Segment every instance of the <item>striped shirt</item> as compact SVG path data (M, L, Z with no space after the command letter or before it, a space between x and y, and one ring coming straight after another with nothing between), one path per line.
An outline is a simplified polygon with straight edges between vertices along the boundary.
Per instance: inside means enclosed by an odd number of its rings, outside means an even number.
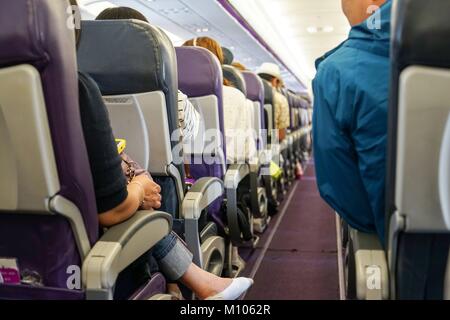
M189 143L194 141L199 131L200 126L201 118L200 114L189 100L187 96L180 91L178 91L178 116L179 124L178 126L181 132L181 141Z

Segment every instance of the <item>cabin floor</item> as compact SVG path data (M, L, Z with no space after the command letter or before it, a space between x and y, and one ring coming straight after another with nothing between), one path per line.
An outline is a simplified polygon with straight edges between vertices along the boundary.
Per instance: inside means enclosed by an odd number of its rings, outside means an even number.
M339 277L336 220L334 212L320 197L316 183L314 163L310 162L302 180L294 182L278 213L272 220L268 229L261 238L256 249L252 250L242 250L241 255L247 262L243 276L250 276L255 280L255 284L245 296L244 300L339 300Z

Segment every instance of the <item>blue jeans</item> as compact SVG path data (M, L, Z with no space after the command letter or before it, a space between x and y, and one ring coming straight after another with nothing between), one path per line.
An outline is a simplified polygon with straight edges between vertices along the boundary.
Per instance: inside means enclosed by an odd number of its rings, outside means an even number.
M179 200L176 191L176 186L174 180L169 177L153 177L155 182L161 186L162 204L160 210L166 212L172 215L173 219L173 232L156 244L152 251L153 256L158 263L160 270L166 277L170 281L175 281L180 279L186 272L189 266L191 265L193 256L189 251L184 243L179 236L183 236L184 230L183 220L177 219L178 213L178 202Z
M162 272L166 278L170 283L179 280L185 274L192 262L192 255L184 244L182 240L180 240L176 234L172 232L158 243L149 251L125 269L119 276L116 283L114 298L116 300L127 300L136 290L149 281L155 272Z
M187 248L183 241L179 238L175 232L171 232L171 233L155 245L151 252L158 263L160 270L169 281L177 281L185 274L192 263L193 255Z

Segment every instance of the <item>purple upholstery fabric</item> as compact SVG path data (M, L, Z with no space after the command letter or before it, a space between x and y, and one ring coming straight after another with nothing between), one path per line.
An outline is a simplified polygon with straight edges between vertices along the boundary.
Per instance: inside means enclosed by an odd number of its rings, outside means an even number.
M167 290L166 289L166 281L164 277L161 273L156 273L148 282L135 292L135 294L128 300L148 300L152 297L159 294L165 294Z
M223 84L223 78L222 69L218 60L213 54L204 48L196 47L177 47L176 50L178 65L178 71L179 89L191 98L212 95L216 95L220 100L219 105L222 110Z
M264 115L264 100L265 98L264 85L260 77L254 73L250 71L244 71L242 73L246 83L247 89L247 98L252 101L260 103L261 111L261 116ZM264 117L262 116L262 128L267 130Z
M204 48L194 47L178 47L176 50L178 65L178 71L179 89L190 98L194 98L206 96L215 95L218 99L220 130L223 135L224 131L223 100L223 78L222 69L218 60L213 54ZM220 165L215 165L202 169L203 165L198 165L191 168L193 176L196 178L207 176L223 178L224 173ZM224 154L226 155L226 147L223 143ZM215 175L202 175L207 172Z
M223 137L224 129L223 102L223 76L222 69L218 60L213 54L204 48L194 47L178 47L176 50L178 65L178 71L179 89L190 98L195 98L214 95L218 98L220 129ZM221 164L216 164L210 165L204 164L191 165L191 174L196 179L204 177L216 177L223 180L225 173ZM216 221L221 221L220 203L217 202L209 208L209 212ZM223 147L223 151L226 160L226 148L224 142Z
M0 8L0 68L24 64L33 65L40 72L47 109L48 117L61 187L60 194L75 203L82 213L91 243L97 241L98 233L97 212L95 203L93 185L81 126L78 101L77 74L74 34L67 26L69 17L67 13L68 1L42 0L1 1ZM52 217L8 214L0 214L0 256L8 256L17 257L22 270L27 268L40 273L47 287L66 288L67 268L72 265L80 265L80 259L74 238L69 223L61 217L56 216Z
M0 285L0 300L12 300L10 299L19 300L67 300L65 301L73 300L85 300L85 293L82 291L72 290L57 288L50 288L32 287L24 285Z
M264 89L262 81L257 75L252 72L248 71L243 71L242 74L246 83L247 89L247 99L248 99L252 101L263 101L264 99Z

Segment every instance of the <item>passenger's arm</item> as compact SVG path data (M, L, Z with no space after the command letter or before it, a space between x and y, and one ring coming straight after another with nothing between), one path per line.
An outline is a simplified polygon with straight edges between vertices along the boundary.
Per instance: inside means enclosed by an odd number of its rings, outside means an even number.
M275 126L279 133L279 141L281 142L285 140L287 133L286 134L286 129L289 125L287 115L289 112L289 107L287 107L287 113L286 112L286 107L284 104L283 97L279 92L275 91L274 94L275 100L274 98L275 118Z
M133 216L138 210L144 200L145 194L144 188L142 184L137 182L131 182L127 187L128 195L124 202L123 202L118 206L110 210L99 215L99 222L102 227L108 228L121 223L127 220Z
M132 217L141 206L148 210L151 203L155 209L158 203L150 202L159 196L160 188L151 180L150 176L143 174L135 178L128 186L121 164L123 160L118 153L107 110L98 87L94 81L87 75L79 73L79 90L80 112L87 151L89 156L90 166L94 184L97 207L100 212L99 217L99 223L104 227L110 227L123 222Z
M144 190L145 194L144 199L140 208L144 210L150 210L157 209L161 208L162 203L161 188L158 184L153 181L148 175L142 175L137 177L132 181L140 184L144 186Z
M352 134L352 138L357 155L359 172L363 183L368 194L371 207L373 212L378 234L380 235L384 234L385 224L385 192L386 170L387 122L387 111L384 107L388 103L385 101L375 101L371 104L367 104L359 103L360 109L357 110L355 117L356 124ZM387 90L380 90L380 92L387 92ZM366 96L365 101L370 100Z
M287 134L286 133L286 129L279 129L279 139L281 143L284 139L285 140Z
M158 185L146 175L140 175L142 176L135 177L131 183L127 187L128 197L120 205L106 212L99 215L99 220L102 227L111 227L127 220L133 216L139 209L146 210L160 209L162 199L160 194L162 188Z
M360 175L358 164L358 157L355 151L351 137L350 128L353 107L352 92L347 92L352 89L348 86L341 89L338 71L332 70L328 65L328 70L320 70L313 84L315 100L313 126L315 166L319 190L323 199L335 210L353 227L366 232L374 232L374 220L367 193ZM340 90L346 90L345 94Z

